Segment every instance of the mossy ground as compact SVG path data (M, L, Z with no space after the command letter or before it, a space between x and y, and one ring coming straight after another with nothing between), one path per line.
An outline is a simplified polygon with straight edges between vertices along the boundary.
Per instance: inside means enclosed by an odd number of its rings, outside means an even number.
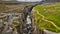
M34 15L35 22L40 29L44 29L55 32L60 32L60 3L53 3L51 4L45 4L39 5L35 7L34 8L34 12L35 10ZM40 15L39 16L39 14L40 14ZM52 24L53 23L55 24Z

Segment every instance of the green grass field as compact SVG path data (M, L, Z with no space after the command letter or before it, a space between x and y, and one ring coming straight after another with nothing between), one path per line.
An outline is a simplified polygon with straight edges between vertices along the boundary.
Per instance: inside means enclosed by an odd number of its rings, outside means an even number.
M38 29L43 29L41 30L45 29L53 32L60 32L60 3L54 3L50 4L45 4L39 5L35 7L34 8L34 15L33 13L35 21L36 25L40 28Z

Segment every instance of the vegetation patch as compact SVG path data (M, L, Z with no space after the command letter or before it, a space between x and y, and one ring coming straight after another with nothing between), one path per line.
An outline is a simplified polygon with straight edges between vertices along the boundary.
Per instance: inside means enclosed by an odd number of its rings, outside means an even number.
M54 3L52 4L45 4L39 5L35 7L34 8L34 12L33 17L34 15L35 22L38 27L43 30L45 29L53 32L60 32L60 3Z

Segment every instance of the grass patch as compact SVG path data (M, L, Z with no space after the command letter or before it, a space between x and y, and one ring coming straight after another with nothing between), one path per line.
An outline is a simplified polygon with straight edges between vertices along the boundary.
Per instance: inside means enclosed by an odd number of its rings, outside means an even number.
M38 5L38 6L34 7L34 10L35 10L34 16L35 18L34 19L35 19L36 24L40 29L46 29L46 30L53 31L53 32L60 32L60 3L53 3L53 4L42 4L42 5ZM55 25L52 25L50 22L47 22L47 21L42 20L41 18L45 19L54 23ZM55 25L56 25L58 28L55 27ZM41 15L43 15L44 16L44 18ZM39 14L36 13L38 12ZM41 15L39 15L40 13ZM37 18L39 18L38 20ZM39 16L38 15L39 15ZM37 16L38 16L38 17ZM37 18L36 17L37 17ZM40 18L39 17L40 17ZM36 19L35 19L36 18Z

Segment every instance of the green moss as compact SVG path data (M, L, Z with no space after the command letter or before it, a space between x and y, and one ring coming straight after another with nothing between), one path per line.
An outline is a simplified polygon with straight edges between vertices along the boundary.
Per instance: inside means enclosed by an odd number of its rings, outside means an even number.
M35 13L34 13L34 16L35 18L34 18L36 20L35 22L36 22L36 24L40 29L45 29L50 31L53 31L53 32L60 32L60 3L53 3L53 4L42 4L42 5L38 5L38 6L34 7ZM41 15L43 15L45 20L48 20L48 21L45 21L41 19L41 17L43 18ZM51 24L50 22L47 22L50 21L53 22L55 25ZM39 14L42 14L38 16L37 11ZM56 28L55 25L59 28ZM37 18L39 18L38 20ZM38 17L37 17L38 16ZM37 17L37 18L36 17ZM40 18L39 17L40 17ZM36 18L36 19L35 18Z

